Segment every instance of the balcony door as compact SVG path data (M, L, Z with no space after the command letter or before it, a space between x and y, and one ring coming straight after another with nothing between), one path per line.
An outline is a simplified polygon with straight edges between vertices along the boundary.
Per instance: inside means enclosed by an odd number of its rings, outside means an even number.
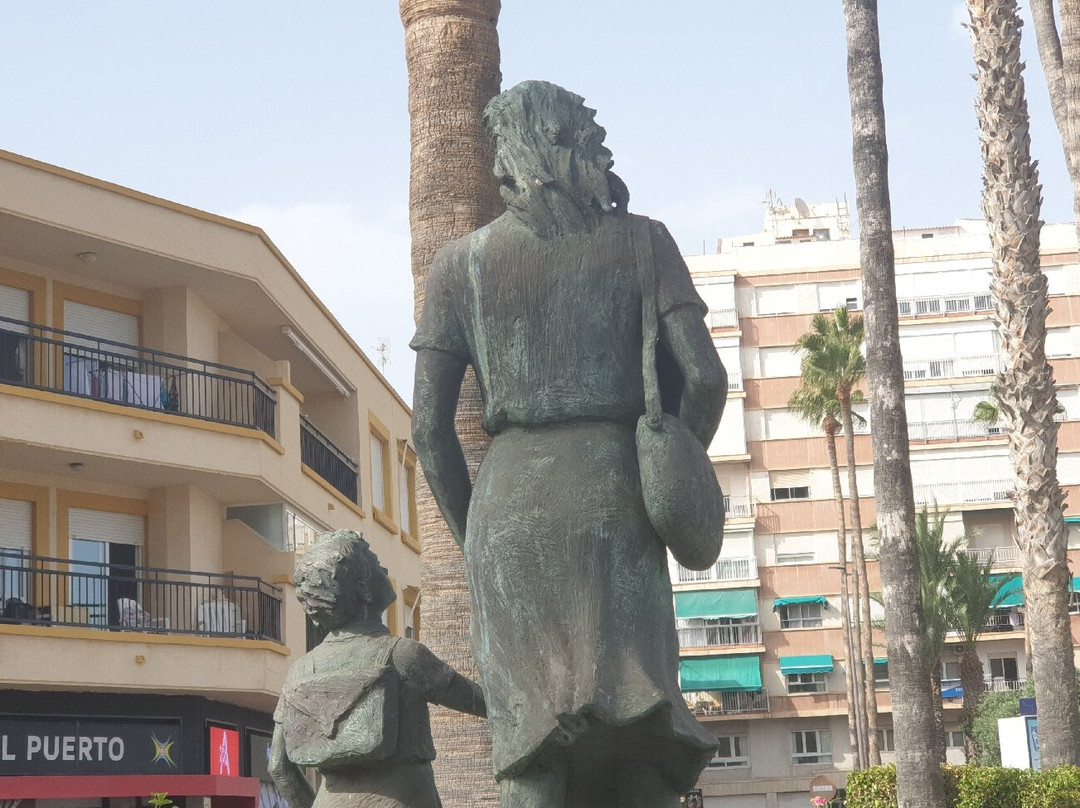
M13 612L20 604L30 603L28 561L32 540L33 504L27 501L0 498L0 608L6 613L10 607Z
M135 354L139 339L139 319L134 315L67 300L64 304L64 330L84 335L90 339L68 336L64 341L73 347L64 349L64 383L66 392L125 403L138 389L140 379L133 377L133 371L138 369L124 357ZM99 339L112 342L100 343Z
M30 319L30 293L26 290L0 285L0 317L21 321L17 324L5 319L0 321L0 383L25 384L29 378L28 328L24 323Z
M134 567L140 563L146 521L140 516L74 508L69 510L70 554L69 604L73 611L72 620L97 626L118 625L121 599L140 601L138 583Z

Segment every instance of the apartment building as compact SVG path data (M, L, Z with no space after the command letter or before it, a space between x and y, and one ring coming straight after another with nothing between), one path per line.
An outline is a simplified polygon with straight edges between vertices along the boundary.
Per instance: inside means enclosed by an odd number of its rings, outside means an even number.
M807 805L811 785L842 790L854 758L848 739L844 677L851 671L839 614L840 579L831 480L823 435L787 410L787 400L799 381L800 357L792 349L814 314L844 306L857 312L863 308L857 240L849 238L847 203L808 205L799 200L792 206L771 205L763 232L721 240L716 254L686 258L696 285L707 304L714 342L729 372L729 402L710 454L728 501L728 520L721 560L705 573L686 570L671 562L681 649L681 681L689 705L720 742L720 752L699 782L707 808L781 808ZM991 315L989 242L983 222L962 220L950 226L895 232L897 288L916 504L948 507L947 536L972 533L969 551L1004 573L1019 571L1010 499L1013 484L1005 435L972 420L973 407L985 398L1002 361ZM1047 225L1042 232L1042 263L1048 278L1052 309L1046 340L1062 405L1058 475L1069 496L1068 522L1080 522L1080 281L1074 225ZM1027 670L1022 591L1005 593L979 644L988 689L1022 688ZM949 759L963 761L959 723L959 665L954 646L947 646L942 668ZM857 476L864 529L875 525L874 484L869 426L856 434ZM893 741L884 645L874 650L883 760L890 761ZM1070 558L1080 554L1080 535L1071 527ZM876 563L870 562L871 589L878 589ZM1074 617L1073 633L1080 641L1080 618Z
M274 705L289 665L317 639L296 600L291 580L295 557L323 530L350 528L363 533L388 569L399 597L384 617L392 632L411 635L419 628L419 563L409 409L260 229L0 151L0 805L30 799L37 808L145 805L151 793L165 791L177 805L274 805L277 799L265 771Z

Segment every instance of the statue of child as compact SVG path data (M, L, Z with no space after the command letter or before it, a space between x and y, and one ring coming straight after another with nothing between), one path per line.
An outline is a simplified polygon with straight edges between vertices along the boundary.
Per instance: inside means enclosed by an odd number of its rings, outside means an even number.
M441 807L430 762L436 757L429 725L428 701L478 716L486 716L485 700L479 686L454 671L419 642L390 635L380 618L396 597L386 572L365 540L351 530L326 534L295 563L297 597L312 620L330 632L321 644L291 665L274 717L276 724L271 750L270 771L279 790L293 808L431 808ZM299 767L317 767L324 781L316 794Z

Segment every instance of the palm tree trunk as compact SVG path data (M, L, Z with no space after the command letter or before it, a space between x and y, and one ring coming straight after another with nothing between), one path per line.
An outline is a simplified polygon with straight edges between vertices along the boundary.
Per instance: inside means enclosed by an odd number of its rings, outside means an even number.
M922 611L920 571L914 528L915 519L898 324L888 184L888 164L876 0L843 0L846 26L848 82L852 122L854 166L865 311L869 398L871 407L876 500L881 541L880 568L886 607L886 627L897 758L898 808L945 808L941 770L937 759L932 699L927 675L925 623Z
M992 291L1007 365L997 384L999 404L1009 435L1010 455L1016 477L1015 511L1018 543L1022 554L1026 615L1030 627L1036 697L1041 704L1054 706L1040 715L1040 745L1044 767L1080 763L1080 721L1068 608L1069 574L1066 557L1066 534L1063 513L1064 495L1057 480L1057 423L1052 419L1057 407L1055 385L1044 347L1047 313L1047 279L1040 269L1039 244L1041 196L1036 167L1030 157L1029 125L1020 52L1020 22L1015 0L968 0L977 79L977 109L984 166L983 206L993 247Z
M960 669L963 698L960 723L965 739L965 754L967 763L974 764L978 762L979 748L973 733L973 727L979 701L984 691L984 673L981 661L974 647L965 647L960 657Z
M938 755L941 763L947 762L947 746L944 727L944 714L942 698L941 675L941 668L939 663L932 668L930 678L932 696L934 700L934 712L933 719L936 732L938 736Z
M835 421L830 418L831 424L825 428L826 443L831 471L837 524L838 561L840 566L841 614L844 644L847 654L854 646L852 639L850 605L847 580L848 572L846 545L846 528L842 489L837 455ZM848 717L849 740L851 747L856 753L857 769L863 769L865 764L858 726L861 710L856 709L863 703L856 699L855 670L857 663L849 654L845 679Z
M1053 113L1063 147L1074 194L1074 211L1080 211L1080 101L1080 4L1074 0L1064 0L1059 3L1062 23L1060 37L1055 17L1053 0L1031 0L1030 4L1040 57L1047 83Z
M484 107L499 90L501 79L496 24L500 8L499 0L400 0L408 72L411 146L410 205L415 317L422 311L427 273L437 248L493 220L503 209L492 170L495 158L480 117ZM417 476L418 519L422 549L421 580L425 607L423 639L435 654L469 677L477 678L469 644L470 605L462 554L450 534L422 474ZM498 789L493 776L487 723L440 707L432 710L432 732L438 753L434 771L443 803L448 808L498 805ZM457 417L458 434L473 474L486 448L486 438L480 426L482 403L471 372L462 390Z
M853 419L850 396L852 391L838 392L845 437L849 491L849 503L853 532L852 551L855 574L857 597L860 660L863 686L861 696L863 700L868 742L868 761L871 766L880 765L881 761L878 739L878 722L876 696L873 685L872 629L868 580L864 546L857 478Z

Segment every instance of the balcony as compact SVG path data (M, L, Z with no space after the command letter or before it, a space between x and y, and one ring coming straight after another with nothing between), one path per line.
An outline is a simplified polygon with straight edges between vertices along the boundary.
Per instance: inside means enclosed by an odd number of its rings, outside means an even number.
M993 308L993 297L988 291L979 293L897 299L899 317L938 316L952 314L969 314L981 312L990 312Z
M986 355L947 357L933 359L903 360L903 372L905 381L934 379L977 377L991 376L1001 371L1003 365L999 355Z
M737 311L733 308L727 308L723 309L713 309L708 312L707 321L710 329L724 329L737 328L739 324Z
M680 648L695 648L752 645L760 645L762 641L760 625L756 624L745 624L702 626L677 629Z
M207 421L255 429L275 437L276 392L251 371L29 323L0 316L0 383L54 392L75 397L105 401L133 408L170 413Z
M268 640L280 643L282 639L281 620L282 591L277 587L250 576L165 569L36 556L0 548L0 623L72 627L161 634L179 634Z
M726 369L728 378L728 392L738 392L744 389L741 370L735 369Z
M724 496L724 500L725 514L727 518L752 518L754 515L754 502L749 496Z
M340 449L305 416L300 415L301 433L301 462L307 466L351 502L359 504L358 495L358 464Z
M981 565L990 560L992 567L1017 567L1021 565L1020 549L1016 547L995 547L991 548L966 548L961 551L976 559Z
M993 612L985 624L983 629L987 632L1007 632L1022 629L1025 624L1025 618L1023 613L1014 608L1007 609L998 609Z
M769 711L769 698L766 689L748 691L708 691L686 692L683 695L688 707L695 715L704 716L731 715Z
M1022 691L1025 689L1027 683L1025 679L985 678L984 685L986 692L999 692Z
M937 441L956 441L961 439L976 438L987 439L1002 438L1006 436L1006 428L1002 425L989 426L983 423L969 420L948 420L944 421L908 421L909 440L914 442Z
M958 505L982 503L1007 502L1011 501L1015 483L1011 478L1000 480L983 480L930 484L921 484L913 486L916 506L935 504L943 505Z
M719 558L716 563L707 569L699 571L691 570L679 565L677 571L677 583L699 583L756 580L758 576L757 561L755 557Z

